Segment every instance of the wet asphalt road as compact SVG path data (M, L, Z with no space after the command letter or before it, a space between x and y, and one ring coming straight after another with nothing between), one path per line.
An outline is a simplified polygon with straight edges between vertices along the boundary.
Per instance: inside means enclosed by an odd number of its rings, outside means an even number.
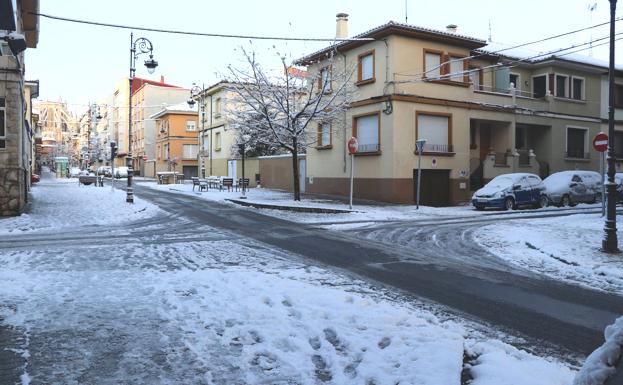
M449 221L445 224L434 224L429 221L418 224L405 222L380 224L376 227L346 232L327 231L310 225L296 224L276 218L263 215L254 210L202 200L191 196L167 194L141 187L136 190L137 195L158 205L165 210L186 217L199 224L207 225L259 241L308 258L396 288L407 293L426 298L448 307L465 317L485 322L504 331L526 337L533 343L556 347L563 353L588 354L603 342L603 329L623 312L623 298L613 295L560 282L508 265L481 248L471 240L471 232L484 223L491 224L490 219L459 221Z

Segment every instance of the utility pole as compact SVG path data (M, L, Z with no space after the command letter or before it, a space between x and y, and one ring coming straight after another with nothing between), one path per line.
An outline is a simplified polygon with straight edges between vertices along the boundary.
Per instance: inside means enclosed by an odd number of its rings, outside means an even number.
M602 251L609 253L618 253L619 251L616 230L616 208L617 196L615 180L615 145L614 104L615 80L614 76L615 50L615 26L616 0L610 0L610 46L609 69L609 99L608 122L608 133L607 170L607 180L606 184L607 198L607 214L604 229L604 238L602 242Z

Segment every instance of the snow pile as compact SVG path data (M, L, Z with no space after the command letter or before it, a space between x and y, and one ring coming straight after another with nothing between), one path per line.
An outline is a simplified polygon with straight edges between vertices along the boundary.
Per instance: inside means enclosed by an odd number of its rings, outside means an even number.
M77 179L60 178L56 179L48 177L32 187L32 211L16 217L0 218L0 233L21 233L44 229L55 230L69 227L117 224L151 217L160 212L159 207L135 197L134 204L125 203L126 193L120 190L111 191L110 187L79 186Z
M498 257L511 263L566 281L610 292L623 293L623 260L611 256L600 251L603 234L604 219L598 214L582 214L569 216L499 222L480 228L474 232L475 240ZM619 231L619 237L623 236Z
M605 342L589 356L575 378L573 385L603 385L608 378L614 374L615 370L615 365L621 365L621 355L623 347L623 317L619 317L612 325L607 326L604 333L605 337Z

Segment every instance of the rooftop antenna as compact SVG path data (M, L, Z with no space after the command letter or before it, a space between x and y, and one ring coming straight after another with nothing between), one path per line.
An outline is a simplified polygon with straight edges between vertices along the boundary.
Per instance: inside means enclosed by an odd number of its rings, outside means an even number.
M491 22L489 18L489 26L488 24L489 30L488 41L491 42L492 42L492 33Z
M590 25L592 25L593 21L591 20L593 20L592 16L597 7L597 3L596 2L592 4L590 4L588 5L588 9L590 13ZM592 40L593 40L592 29L591 30L589 44L589 56L593 57Z
M407 0L405 0L405 24L408 24L408 20L407 5Z

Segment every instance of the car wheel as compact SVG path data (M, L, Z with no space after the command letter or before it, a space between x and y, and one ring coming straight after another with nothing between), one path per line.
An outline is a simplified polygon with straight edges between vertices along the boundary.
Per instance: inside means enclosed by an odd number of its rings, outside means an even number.
M547 196L546 195L542 195L539 199L538 206L538 208L546 208L549 204L549 200Z
M601 202L602 200L602 194L600 193L596 193L594 197L594 199L592 203L594 203Z
M515 208L515 203L513 198L511 197L507 197L504 202L504 210L511 210Z
M484 206L475 206L475 209L478 211L482 211L484 210Z
M561 207L570 207L571 205L571 201L569 196L565 194L561 199L560 204Z

